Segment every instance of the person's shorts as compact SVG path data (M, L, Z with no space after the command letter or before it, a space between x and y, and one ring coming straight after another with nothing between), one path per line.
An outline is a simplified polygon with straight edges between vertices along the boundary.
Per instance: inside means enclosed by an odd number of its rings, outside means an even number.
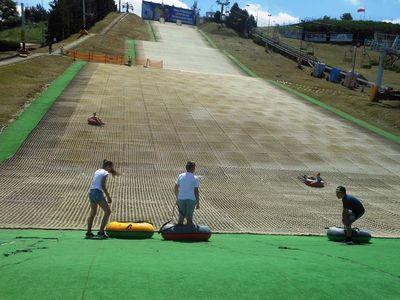
M105 201L105 199L104 195L102 191L98 189L91 189L89 193L89 198L90 202L95 203L99 203L103 201Z
M346 227L350 227L356 220L362 216L363 215L358 215L353 212L349 212L349 213L346 219L343 220L343 222Z
M191 220L193 219L193 213L196 205L196 201L189 199L178 199L179 216L182 218L185 218Z

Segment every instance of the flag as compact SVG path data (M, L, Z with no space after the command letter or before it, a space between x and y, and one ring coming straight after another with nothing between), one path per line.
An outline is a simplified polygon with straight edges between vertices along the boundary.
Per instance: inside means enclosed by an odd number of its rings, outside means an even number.
M359 8L358 7L357 12L365 12L365 8Z

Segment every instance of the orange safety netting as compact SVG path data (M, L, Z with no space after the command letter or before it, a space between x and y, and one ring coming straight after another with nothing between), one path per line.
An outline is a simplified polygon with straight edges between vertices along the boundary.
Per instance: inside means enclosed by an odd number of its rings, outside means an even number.
M73 59L78 59L88 61L101 63L116 64L122 65L124 62L124 60L122 56L116 56L104 55L89 53L85 53L77 51L68 51L65 53L69 56L75 58Z

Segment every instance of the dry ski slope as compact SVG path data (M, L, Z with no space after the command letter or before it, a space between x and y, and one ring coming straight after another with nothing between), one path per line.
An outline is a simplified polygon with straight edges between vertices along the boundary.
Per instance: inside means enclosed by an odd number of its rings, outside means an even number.
M201 182L201 208L195 214L196 222L209 224L213 230L225 232L302 233L323 234L325 226L340 224L341 206L334 193L335 186L341 184L364 201L367 212L358 225L370 228L376 236L400 236L399 200L400 188L400 147L395 145L260 80L243 76L223 55L208 46L196 30L190 27L171 24L153 24L162 41L157 43L143 42L139 50L143 57L164 60L165 70L95 64L88 64L57 101L14 157L0 166L0 226L14 228L84 228L88 211L87 194L93 172L104 158L113 160L122 175L109 180L110 190L114 200L112 219L129 221L140 219L150 220L158 226L170 218L174 202L173 187L176 176L183 171L187 159L196 161ZM313 189L305 186L297 179L297 175L320 171L328 183L324 189ZM107 123L104 128L89 127L85 119L96 110Z

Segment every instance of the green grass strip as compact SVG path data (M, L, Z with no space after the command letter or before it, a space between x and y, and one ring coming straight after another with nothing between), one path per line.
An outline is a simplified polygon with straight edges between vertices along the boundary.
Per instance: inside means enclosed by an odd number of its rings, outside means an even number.
M284 89L289 92L304 99L329 111L347 120L356 124L377 134L383 137L396 143L400 144L400 136L395 135L377 127L370 124L355 117L340 110L330 106L320 101L288 87L280 83L276 82L272 80L266 80L269 82Z
M213 48L218 49L217 45L215 44L211 38L209 38L207 34L200 29L198 28L196 28L208 42Z
M87 62L83 61L76 61L61 75L55 80L51 84L21 115L18 119L9 126L4 131L0 136L0 163L7 159L11 158L15 154L22 144L39 122L70 82Z
M136 41L131 39L127 41L128 45L128 56L131 56L132 60L132 64L135 65L136 53L135 42Z
M157 41L156 36L154 32L154 30L150 22L151 21L146 20L145 22L146 24L147 30L149 34L150 40L154 42Z
M233 61L233 62L239 66L239 68L249 76L251 77L258 78L258 75L243 64L236 58L227 51L225 50L223 50L223 51L227 57Z

